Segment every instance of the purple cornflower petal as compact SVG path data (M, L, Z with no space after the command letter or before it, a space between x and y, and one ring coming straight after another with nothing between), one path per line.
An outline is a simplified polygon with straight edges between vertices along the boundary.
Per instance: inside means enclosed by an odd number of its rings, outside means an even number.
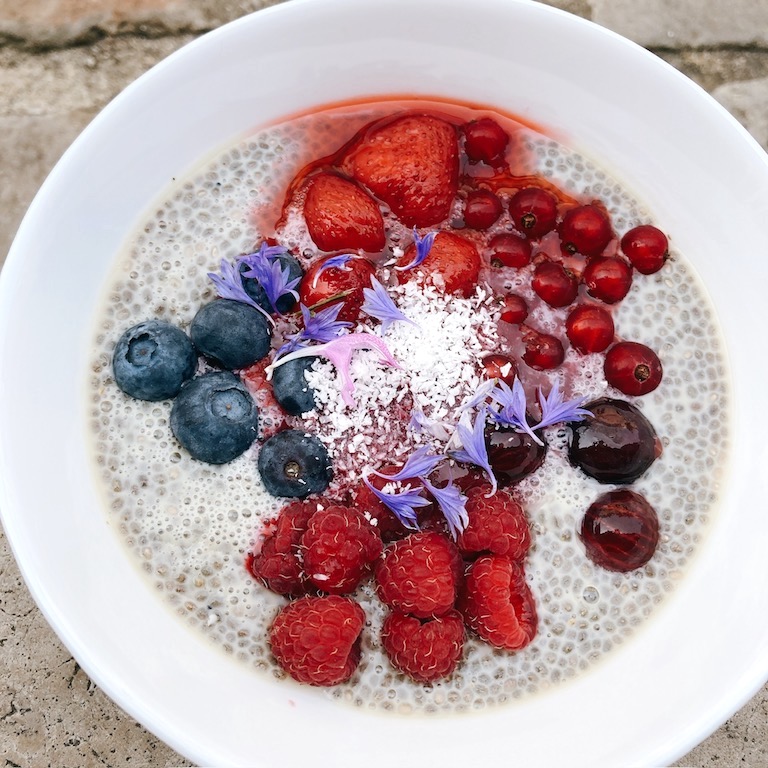
M283 295L292 294L298 301L298 293L295 289L301 281L301 276L290 279L290 270L288 266L283 266L277 258L271 261L266 258L249 262L247 257L241 260L251 268L244 272L243 276L256 279L262 288L273 310L277 311L277 302Z
M467 497L461 493L460 489L450 480L448 484L442 488L435 487L424 478L421 478L424 486L436 500L447 522L451 535L455 539L462 533L468 524L469 520L466 508Z
M491 495L497 491L497 482L489 460L485 439L485 424L486 414L485 409L476 415L474 425L469 424L469 415L464 412L456 428L457 432L462 444L462 449L450 451L450 455L456 460L477 465L486 472L492 485Z
M336 368L342 384L341 394L344 401L348 406L355 406L355 401L352 395L355 389L350 370L352 354L357 349L373 349L378 352L382 363L399 369L400 365L394 358L384 342L378 337L370 333L353 333L338 337L326 343L296 350L273 362L265 369L269 380L274 369L291 360L303 357L318 356L323 357L331 362Z
M395 474L385 475L373 470L374 474L392 481L399 481L429 475L445 458L444 456L435 454L429 455L429 446L422 446L415 450L407 459L403 467Z
M418 327L416 323L405 315L395 304L385 288L374 276L370 276L372 288L364 288L363 292L365 299L361 309L370 316L381 321L382 325L382 334L386 333L390 325L396 322L407 322Z
M377 489L364 476L363 481L375 495L398 519L407 529L418 530L417 514L415 508L427 506L431 503L421 495L421 488L411 488L391 494Z
M459 412L474 409L484 404L496 386L497 379L489 379L482 382L477 388L474 394L463 402L459 408Z
M338 302L316 312L312 314L308 308L301 303L300 307L304 323L304 328L300 333L303 339L325 343L337 338L344 329L352 327L353 323L346 321L338 321L337 317L343 306L343 302Z
M586 417L594 415L589 411L582 408L586 398L579 398L564 402L562 394L556 379L548 396L544 396L541 387L538 388L539 401L541 409L542 417L535 429L541 429L561 422L582 420Z
M220 265L220 274L212 273L207 274L214 284L219 297L245 303L253 307L263 314L269 321L274 326L274 319L248 295L243 286L241 274L239 270L239 263L233 264L222 258Z
M414 432L418 434L426 432L442 442L446 442L450 437L450 431L443 422L428 418L420 408L417 406L412 409L408 427Z
M528 423L526 414L527 406L525 392L520 380L516 378L511 389L505 382L499 381L490 395L501 407L500 411L489 410L490 417L497 423L512 427L517 431L526 433L539 445L543 444L540 438L534 433L533 429Z
M414 243L416 246L416 254L410 263L404 266L396 266L395 269L399 271L405 271L413 269L421 265L428 255L438 232L430 232L421 238L414 226L413 233Z
M330 257L323 262L317 270L314 276L312 284L312 289L316 288L320 275L329 268L335 268L347 272L351 269L348 265L349 261L354 258L354 254L342 254L340 255Z

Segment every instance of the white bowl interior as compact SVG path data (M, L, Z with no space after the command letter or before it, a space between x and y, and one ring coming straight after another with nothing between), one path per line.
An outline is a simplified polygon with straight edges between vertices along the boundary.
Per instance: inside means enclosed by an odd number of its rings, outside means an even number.
M169 58L125 91L93 122L56 167L27 214L4 269L0 289L0 466L4 525L29 587L53 627L87 671L121 706L181 753L200 764L231 765L358 765L425 764L460 766L509 755L521 764L576 766L666 764L700 741L757 690L768 673L768 634L761 629L768 607L762 542L768 541L768 519L759 501L768 495L766 451L757 408L768 367L755 339L766 321L761 289L768 279L768 262L760 256L768 191L768 162L760 149L724 110L684 77L628 41L565 13L522 0L356 2L352 0L295 0L219 29ZM536 697L473 715L429 717L376 716L331 703L311 689L270 680L210 647L206 639L189 630L150 590L110 523L94 484L87 438L86 392L94 313L114 256L157 194L213 151L257 127L329 102L393 94L434 96L484 104L522 116L592 157L638 195L697 268L718 310L733 372L733 456L721 508L684 581L642 630L588 673Z

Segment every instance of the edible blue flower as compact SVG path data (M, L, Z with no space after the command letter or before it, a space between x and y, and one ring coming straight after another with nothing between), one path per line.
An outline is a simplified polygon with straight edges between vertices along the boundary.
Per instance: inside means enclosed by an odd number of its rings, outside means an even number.
M245 290L242 283L242 276L239 269L239 263L233 264L222 258L220 265L220 274L208 273L207 275L215 285L217 293L220 298L233 300L247 304L255 308L260 312L274 325L274 321L271 316L250 297Z
M413 452L407 459L403 467L395 474L385 475L373 470L374 473L383 478L393 481L397 481L429 475L446 457L429 453L430 449L428 446L422 446Z
M538 391L542 417L536 428L540 429L562 422L579 421L594 414L581 407L587 398L579 398L564 402L556 379L549 394L546 398L539 386Z
M416 254L410 263L404 266L396 266L395 269L401 271L405 271L413 269L422 264L429 254L438 232L431 232L422 237L418 233L414 226L413 233L414 243L416 246Z
M348 265L348 262L355 257L354 254L343 254L330 257L322 263L315 273L312 284L312 289L316 288L320 275L328 269L335 268L347 272L351 269Z
M300 304L304 327L296 333L288 336L289 341L277 351L276 358L307 346L308 341L316 341L322 343L326 343L337 337L346 329L352 326L352 322L340 321L336 319L343 306L343 303L336 303L312 314L305 305Z
M450 451L450 456L459 461L474 464L485 471L492 485L492 495L497 491L497 482L489 460L485 439L486 408L476 414L474 425L469 422L469 416L465 411L456 428L463 449Z
M364 288L363 292L365 299L361 308L363 312L381 321L382 325L382 334L386 333L389 326L396 322L408 322L418 327L416 323L405 315L394 303L387 290L375 277L371 275L371 282L372 288Z
M469 520L466 508L467 497L461 493L458 487L451 480L444 488L438 488L431 484L426 478L422 478L423 485L432 495L436 500L447 523L451 534L454 539L465 530Z
M277 313L277 304L280 298L287 294L292 294L298 301L298 293L295 289L301 281L301 276L290 279L290 267L282 265L278 259L270 260L266 258L257 260L252 258L258 254L253 254L240 260L250 268L243 273L243 277L255 278L263 289L269 303Z
M364 483L375 495L398 519L407 529L418 530L417 513L415 508L427 506L431 503L421 495L421 488L409 488L399 492L387 493L376 488L364 477Z
M504 381L498 381L496 386L490 394L491 398L501 406L500 411L490 410L489 415L497 423L512 427L517 431L527 433L539 446L544 444L534 432L527 420L527 406L525 392L520 380L516 378L511 389Z

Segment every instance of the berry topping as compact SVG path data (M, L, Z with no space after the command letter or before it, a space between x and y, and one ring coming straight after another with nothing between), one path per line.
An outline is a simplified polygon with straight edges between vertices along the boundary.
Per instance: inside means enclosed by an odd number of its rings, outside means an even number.
M409 227L426 227L434 225L447 218L458 189L458 142L455 126L434 116L418 114L407 114L374 123L348 151L342 162L341 169L362 184L377 198L388 205L401 223Z
M576 297L578 290L578 282L575 276L561 264L550 260L545 260L536 265L533 275L531 285L534 291L548 304L553 307L563 307L572 303Z
M289 603L279 612L269 630L269 640L273 655L281 668L297 681L318 686L332 686L344 682L350 678L359 664L361 635L365 620L365 612L354 600L334 595L319 597L303 597Z
M484 487L472 487L467 492L466 510L469 523L457 539L457 546L464 557L489 553L503 555L514 561L521 561L526 555L530 545L530 534L527 520L521 506L505 491L499 490L491 496L487 495L489 488L486 484Z
M622 300L628 293L632 283L632 267L620 257L597 257L589 260L582 276L582 280L591 296L607 304L613 304Z
M392 609L421 618L440 616L448 612L454 605L463 567L457 547L447 538L436 532L429 531L411 534L406 538L388 545L375 571L378 595L382 601Z
M668 241L665 234L652 225L640 225L628 231L621 239L621 249L636 270L642 274L652 274L660 270L669 256L668 251Z
M555 228L557 217L557 198L551 193L542 189L531 187L520 190L514 194L509 203L509 212L518 230L528 239L538 239Z
M247 450L256 439L258 423L258 411L253 398L237 376L225 371L217 371L204 374L186 383L173 403L170 415L170 427L177 440L195 459L212 464L223 464L233 460Z
M583 354L602 352L613 342L615 330L611 314L602 307L589 304L582 304L573 308L567 316L565 325L568 338L574 348Z
M313 410L316 406L314 395L314 391L310 386L305 375L318 358L313 356L289 361L284 365L274 369L271 380L274 397L283 409L290 415L298 416Z
M490 263L492 267L499 268L503 267L520 268L529 264L531 260L532 250L529 240L515 233L500 233L492 238L489 244L490 254Z
M634 570L646 564L654 554L659 538L659 520L655 511L645 498L629 489L618 489L602 495L588 508L581 525L580 536L585 546L587 555L595 564L612 571L626 572Z
M464 151L471 162L483 162L489 165L495 166L503 163L506 149L509 142L509 136L496 121L487 117L468 122L463 128L465 140Z
M556 336L539 332L527 326L521 326L524 349L522 359L528 366L536 370L551 370L561 365L565 356L565 352L562 342Z
M468 569L458 605L467 625L484 640L495 647L513 651L519 650L531 642L536 633L538 622L533 596L526 582L522 566L501 555L485 555L476 560Z
M661 381L663 374L661 362L655 352L645 345L634 342L619 342L610 348L605 357L604 364L604 374L609 384L627 395L636 396L647 394L657 388Z
M651 465L661 453L661 445L653 427L646 417L634 406L624 401L607 398L601 398L584 406L593 416L578 423L568 423L571 434L568 454L570 462L590 476L602 483L629 484L638 479Z
M332 469L327 450L317 437L299 430L289 429L277 433L263 443L258 456L258 469L265 489L274 496L301 498L325 491L332 478Z
M504 302L500 317L500 320L512 324L518 325L523 323L528 316L529 311L527 303L521 296L515 294L511 294L504 297Z
M311 177L307 188L303 211L309 235L317 246L324 251L333 251L345 249L379 252L385 247L385 237L382 215L375 200L355 183L336 174L324 172Z
M341 302L342 307L337 316L337 321L356 321L364 301L364 289L370 286L375 270L373 263L364 258L349 258L342 264L331 261L337 257L326 257L314 261L310 266L300 284L299 293L301 303L313 311ZM335 265L328 266L328 261Z
M440 232L435 238L428 254L421 264L412 269L397 271L398 279L401 283L414 278L441 288L448 294L455 293L468 298L473 292L477 284L480 267L480 256L474 244L460 235L452 232ZM416 243L408 247L398 263L401 268L410 265L416 252Z
M499 486L504 487L514 484L534 472L543 464L547 448L545 443L536 442L533 437L510 426L496 425L489 425L486 430L486 438L488 458Z
M194 375L197 365L197 354L189 337L177 327L162 321L150 320L134 326L123 333L116 346L112 358L113 373L116 385L130 397L150 401L158 401L175 397L184 383Z
M383 622L381 638L384 649L393 666L417 682L428 683L448 677L453 672L462 656L465 637L465 629L461 615L454 609L442 616L428 619L421 619L398 612L391 612Z
M319 590L333 594L344 594L354 591L369 570L371 564L382 554L382 542L379 534L362 512L345 506L333 505L326 508L319 508L312 516L301 540L304 567L307 577Z
M464 208L464 222L466 226L476 230L485 230L491 227L499 218L503 210L501 202L497 196L489 190L479 189L468 192Z
M492 379L498 379L508 385L511 386L517 374L517 368L514 361L506 355L500 354L490 354L482 358L481 363L487 378Z
M563 252L569 254L580 254L584 256L596 256L602 253L613 238L613 232L609 219L601 208L592 204L572 208L566 211L558 227Z
M238 259L238 267L243 289L246 293L257 305L270 314L277 312L283 314L292 310L296 303L298 295L295 289L299 284L304 271L297 259L281 246L269 246L264 241L258 251ZM239 301L237 295L228 297Z

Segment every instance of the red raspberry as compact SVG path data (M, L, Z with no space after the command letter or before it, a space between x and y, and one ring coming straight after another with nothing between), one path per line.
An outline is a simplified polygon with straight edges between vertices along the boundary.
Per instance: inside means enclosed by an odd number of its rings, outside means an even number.
M278 614L269 630L269 642L277 663L292 677L300 682L321 686L331 686L347 681L356 669L360 659L360 637L366 618L363 609L352 599L332 595L319 597L304 597L289 603Z
M443 616L424 620L397 612L389 613L382 626L382 644L392 665L418 682L427 683L449 676L455 669L462 655L465 636L465 629L461 615L454 609Z
M530 534L527 520L522 508L507 491L499 490L491 497L486 497L489 485L470 488L466 493L467 498L466 507L469 522L465 529L458 537L457 544L462 555L468 556L480 553L490 553L504 555L515 561L520 561L525 557L530 546Z
M359 510L333 504L325 509L319 508L309 521L308 527L301 540L304 568L307 578L320 590L333 594L344 594L354 591L368 571L370 566L381 554L383 546L378 532Z
M251 573L271 590L279 594L298 596L306 593L308 584L304 574L299 552L299 543L308 526L310 518L317 510L317 501L295 501L287 505L281 512L275 522L274 527L267 535L260 550L249 561L248 566Z
M391 608L421 618L426 618L443 615L453 608L463 568L460 555L455 545L449 539L437 532L428 531L411 534L406 538L390 545L385 549L384 557L377 566L375 572L378 594L381 600Z
M458 607L465 619L465 623L487 642L496 647L508 650L518 650L529 644L536 634L538 621L534 600L521 566L500 555L485 555L474 562L467 571L464 588L460 597Z

